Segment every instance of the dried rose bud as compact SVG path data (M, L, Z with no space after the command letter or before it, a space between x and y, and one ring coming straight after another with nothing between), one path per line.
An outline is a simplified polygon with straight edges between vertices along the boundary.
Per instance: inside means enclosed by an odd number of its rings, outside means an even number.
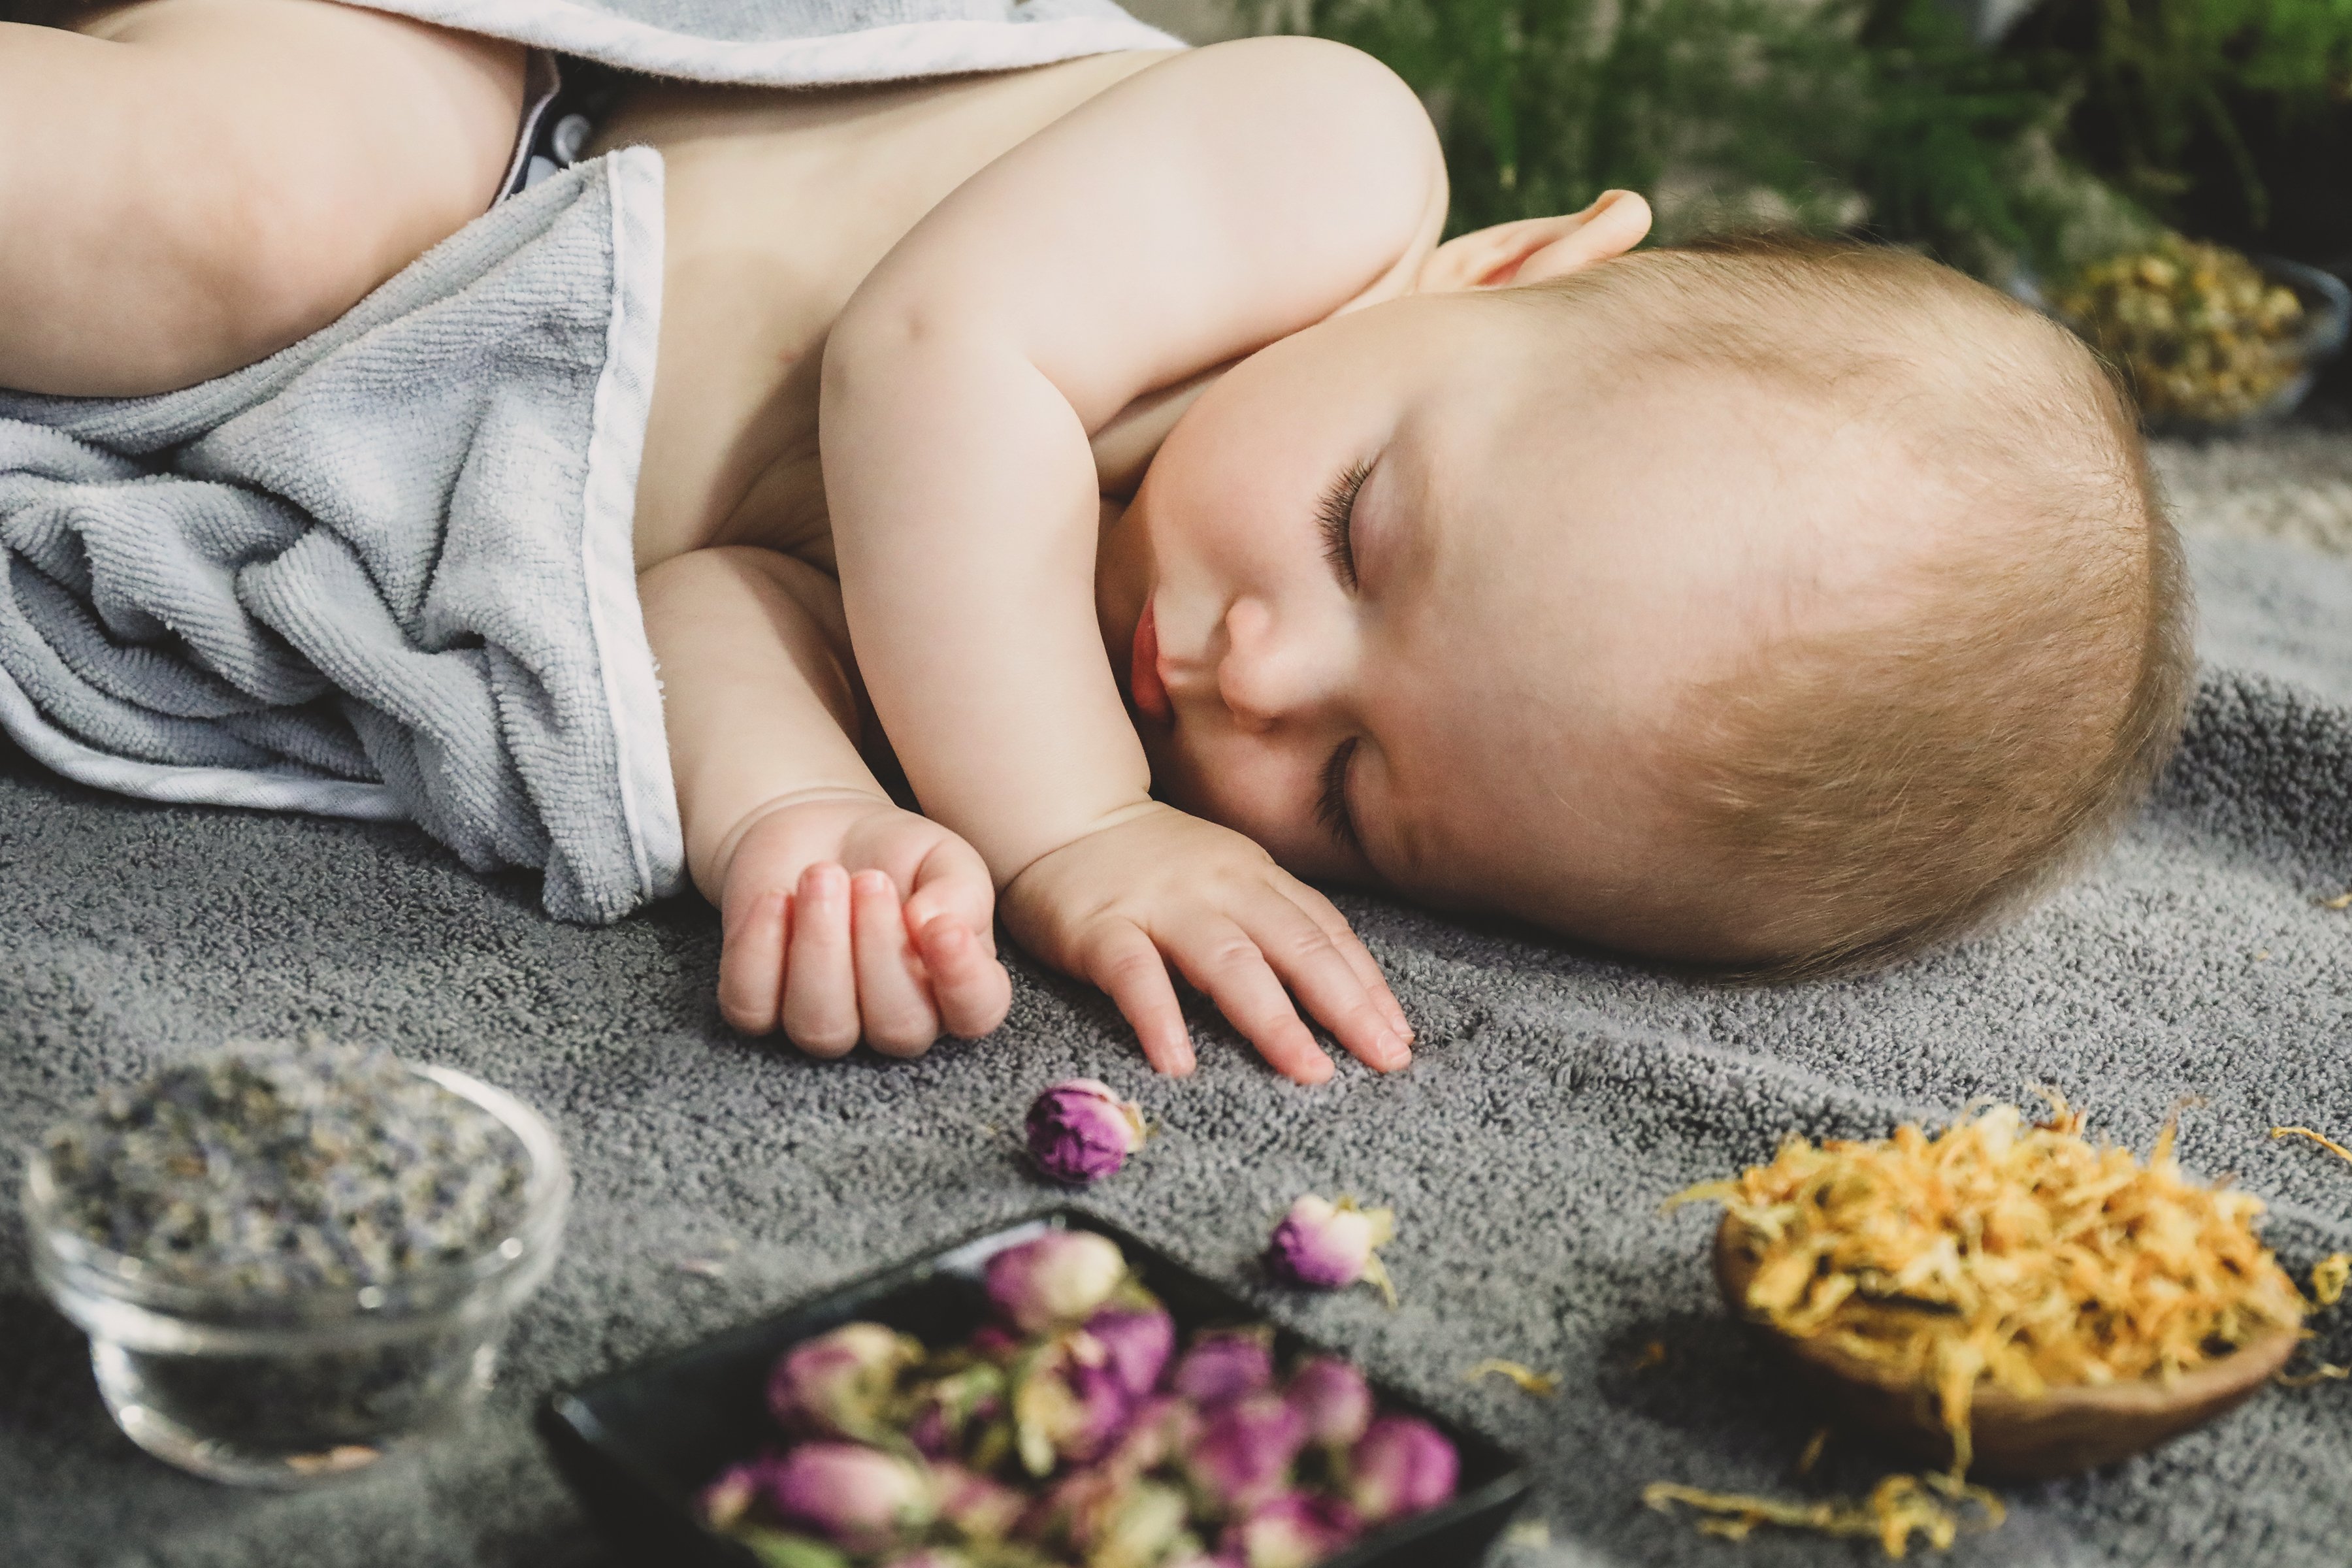
M1171 1487L1146 1480L1117 1486L1084 1511L1072 1529L1072 1542L1083 1551L1087 1568L1155 1568L1185 1539L1189 1508L1181 1492Z
M852 1568L849 1557L833 1544L797 1534L763 1526L742 1524L728 1532L733 1540L744 1546L763 1568Z
M1032 1105L1026 1119L1027 1147L1039 1170L1053 1180L1074 1185L1087 1185L1117 1173L1147 1135L1140 1106L1122 1100L1108 1086L1088 1078L1066 1081L1044 1091Z
M740 1464L730 1467L701 1491L697 1500L698 1511L711 1528L724 1531L742 1518L761 1492L761 1468L755 1464Z
M1155 1391L1174 1351L1175 1331L1171 1316L1155 1301L1136 1307L1115 1303L1099 1310L1086 1321L1085 1331L1106 1348L1111 1363L1129 1394L1140 1399Z
M1185 1458L1186 1471L1210 1511L1221 1516L1244 1513L1290 1487L1292 1466L1307 1437L1305 1419L1278 1396L1260 1393L1230 1404L1211 1416Z
M1126 1264L1116 1245L1105 1237L1087 1231L1051 1231L1030 1241L1008 1248L991 1258L986 1268L986 1291L998 1310L1024 1333L1037 1334L1058 1325L1080 1322L1104 1303L1126 1276Z
M929 1479L910 1463L856 1444L819 1441L801 1444L771 1466L765 1477L769 1502L785 1521L808 1527L856 1552L880 1552L896 1543L901 1533L919 1530L931 1520L934 1509Z
M1007 1382L1003 1369L984 1361L919 1385L898 1402L896 1415L908 1440L928 1458L944 1458L957 1453L972 1424L989 1420L1001 1410Z
M1261 1328L1203 1331L1196 1336L1176 1367L1171 1381L1171 1389L1205 1411L1271 1387L1274 1380L1274 1363L1270 1334Z
M1393 1306L1396 1293L1376 1250L1393 1238L1393 1212L1386 1208L1364 1210L1345 1195L1336 1205L1310 1193L1298 1198L1273 1233L1267 1255L1268 1268L1280 1279L1315 1289L1338 1289L1370 1279Z
M1360 1532L1360 1526L1346 1504L1337 1500L1290 1491L1266 1500L1228 1528L1223 1546L1245 1568L1309 1568L1349 1545Z
M1051 1473L1058 1458L1087 1466L1108 1451L1126 1431L1136 1405L1103 1346L1081 1330L1043 1345L1016 1373L1010 1398L1019 1452L1024 1467L1034 1477Z
M1333 1356L1313 1356L1298 1364L1285 1389L1285 1398L1304 1417L1311 1441L1328 1447L1349 1448L1365 1434L1373 1415L1373 1396L1364 1375L1349 1363Z
M1453 1499L1459 1480L1459 1457L1454 1445L1427 1422L1409 1416L1390 1414L1375 1420L1351 1452L1347 1465L1349 1499L1365 1522L1377 1524L1421 1512Z
M887 1559L879 1568L973 1568L971 1560L961 1552L945 1548L933 1546L920 1549L910 1553Z
M1119 1445L1101 1461L1103 1468L1129 1475L1139 1475L1188 1454L1202 1430L1202 1417L1193 1405L1178 1394L1150 1396L1138 1405Z
M919 1342L877 1324L854 1321L793 1347L776 1363L766 1390L771 1412L787 1429L814 1436L843 1436L863 1441L875 1441L884 1434L882 1415L902 1371L919 1363L924 1352Z
M931 1468L939 1516L965 1538L983 1542L999 1542L1011 1533L1029 1502L1023 1493L967 1468L950 1463Z

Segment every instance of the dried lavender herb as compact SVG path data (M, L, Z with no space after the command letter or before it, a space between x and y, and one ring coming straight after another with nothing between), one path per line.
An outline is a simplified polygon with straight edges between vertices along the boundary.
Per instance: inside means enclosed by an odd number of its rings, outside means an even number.
M411 1070L384 1050L331 1046L314 1035L303 1042L239 1042L172 1065L137 1084L106 1089L82 1116L51 1129L43 1142L58 1193L56 1221L68 1231L144 1263L154 1279L252 1296L372 1286L477 1256L520 1219L530 1158L515 1135L484 1109Z

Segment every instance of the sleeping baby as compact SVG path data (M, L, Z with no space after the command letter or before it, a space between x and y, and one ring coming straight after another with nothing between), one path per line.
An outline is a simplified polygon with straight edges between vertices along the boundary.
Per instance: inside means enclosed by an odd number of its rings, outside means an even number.
M784 92L635 80L607 106L584 153L650 145L666 163L666 289L633 537L691 879L723 916L719 1000L730 1024L832 1057L863 1042L897 1056L996 1027L1011 996L992 932L1110 994L1161 1072L1193 1065L1176 980L1198 987L1281 1073L1313 1083L1333 1071L1307 1019L1375 1070L1406 1065L1412 1029L1322 884L1512 918L1614 952L1766 978L1824 973L1906 955L2015 908L2115 829L2176 738L2189 671L2183 574L2124 398L2074 338L1991 290L1903 250L1756 239L1643 250L1649 210L1635 194L1445 240L1446 174L1423 106L1377 61L1324 40L1276 37L880 86ZM114 158L0 174L0 385L125 397L217 375L319 328L496 195L525 99L522 49L319 0L149 0L68 17L78 32L0 26L0 112ZM137 156L128 104L165 105L226 150L200 179ZM272 214L265 250L225 243L259 204ZM72 205L88 227L28 226L16 215Z

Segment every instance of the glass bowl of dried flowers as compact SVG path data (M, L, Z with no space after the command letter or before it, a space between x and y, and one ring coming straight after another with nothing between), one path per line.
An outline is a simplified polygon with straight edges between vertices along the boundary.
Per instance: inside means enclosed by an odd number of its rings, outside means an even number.
M311 1037L304 1043L241 1042L172 1063L138 1083L111 1088L47 1133L28 1159L22 1200L38 1279L61 1311L89 1334L99 1389L121 1428L142 1447L177 1467L222 1482L294 1488L339 1479L454 1424L488 1386L509 1314L548 1275L559 1245L571 1183L561 1146L543 1120L514 1098L461 1073Z

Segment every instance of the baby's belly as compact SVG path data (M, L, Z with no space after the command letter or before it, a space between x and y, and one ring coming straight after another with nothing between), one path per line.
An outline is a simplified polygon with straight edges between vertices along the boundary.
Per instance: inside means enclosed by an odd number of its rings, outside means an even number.
M656 378L637 494L635 553L639 571L686 550L742 542L778 549L831 571L833 557L817 439L818 373L829 328L858 285L907 232L974 172L1106 88L1165 56L1127 52L995 76L811 93L663 86L641 89L611 118L590 150L649 143L665 153L667 216L665 293Z

